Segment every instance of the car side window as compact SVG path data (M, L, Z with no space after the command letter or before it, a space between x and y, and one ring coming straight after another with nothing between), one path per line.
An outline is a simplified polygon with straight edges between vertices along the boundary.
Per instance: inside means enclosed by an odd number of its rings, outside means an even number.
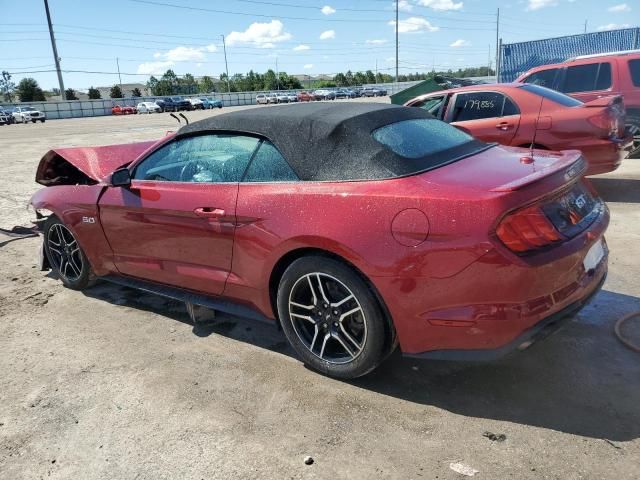
M413 104L412 107L417 107L423 109L427 111L433 115L439 118L444 102L446 96L437 96L428 98L420 102Z
M471 93L463 93L456 96L451 122L458 122L467 121L490 118L501 117L503 113L503 106L505 102L505 96L500 93L494 92L475 92Z
M560 89L564 93L575 93L589 91L594 91L599 68L599 63L592 63L594 64L580 65L569 67L566 70L564 81Z
M252 160L250 165L245 174L242 182L277 182L298 181L298 177L278 150L271 142L264 140L259 147Z
M632 59L634 60L629 60L628 65L633 85L640 88L640 59Z
M557 74L559 69L555 68L536 72L530 75L523 80L524 83L528 83L536 85L544 86L548 88L553 88L555 80Z
M140 163L135 170L133 178L139 180L208 183L220 183L239 182L259 142L258 138L249 136L220 134L206 134L197 136L185 138L170 142L151 154Z
M600 64L596 80L595 90L606 90L612 87L612 79L611 64L607 62Z

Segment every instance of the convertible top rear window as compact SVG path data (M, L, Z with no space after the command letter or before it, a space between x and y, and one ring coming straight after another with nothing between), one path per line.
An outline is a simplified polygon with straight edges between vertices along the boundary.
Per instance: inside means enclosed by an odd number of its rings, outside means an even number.
M472 141L472 137L458 129L436 119L413 119L395 123L379 128L372 133L374 139L387 147L401 157L416 159L435 154L461 146Z

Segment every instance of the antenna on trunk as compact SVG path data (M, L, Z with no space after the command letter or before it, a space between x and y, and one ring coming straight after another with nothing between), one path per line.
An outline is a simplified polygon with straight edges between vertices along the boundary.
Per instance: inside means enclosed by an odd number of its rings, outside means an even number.
M536 137L537 132L541 114L542 107L544 100L544 96L541 95L541 100L540 102L538 114L534 126L534 130L532 142L530 146L530 155L533 160L533 153Z
M182 117L185 121L187 126L189 124L189 120L188 119L183 113L179 113L180 117Z
M170 116L177 120L177 121L180 125L181 123L180 117L179 119L174 113L170 113Z

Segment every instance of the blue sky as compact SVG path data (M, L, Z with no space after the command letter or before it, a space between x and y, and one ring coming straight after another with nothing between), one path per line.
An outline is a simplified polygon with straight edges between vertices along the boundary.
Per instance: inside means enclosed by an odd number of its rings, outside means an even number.
M146 82L150 74L158 74L170 67L178 74L219 76L225 69L221 35L226 35L229 73L244 73L251 69L260 72L276 67L291 74L318 74L372 69L392 73L395 64L394 25L394 3L390 0L121 0L99 1L49 0L63 70L80 70L103 73L64 72L65 86L80 90L117 83L116 62L118 57L123 83ZM399 0L400 73L472 66L486 65L495 55L495 16L498 6L501 12L500 36L507 43L583 32L586 20L587 31L639 25L640 5L634 0L522 0L503 1L487 0ZM16 72L14 81L26 76L35 77L44 89L58 86L55 72L38 72L54 68L42 0L1 0L0 5L0 69Z

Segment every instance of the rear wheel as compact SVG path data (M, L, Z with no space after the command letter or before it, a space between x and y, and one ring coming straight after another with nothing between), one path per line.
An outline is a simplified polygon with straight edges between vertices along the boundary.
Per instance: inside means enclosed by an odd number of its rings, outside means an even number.
M95 283L96 279L88 260L72 232L57 217L53 216L47 220L44 230L44 243L45 253L52 269L58 276L66 287L76 290L81 290L90 287Z
M310 256L296 260L286 270L280 282L277 298L278 312L284 332L289 341L306 365L332 377L348 379L362 376L374 369L383 360L385 339L384 316L376 298L362 278L349 267L333 259L319 256Z

